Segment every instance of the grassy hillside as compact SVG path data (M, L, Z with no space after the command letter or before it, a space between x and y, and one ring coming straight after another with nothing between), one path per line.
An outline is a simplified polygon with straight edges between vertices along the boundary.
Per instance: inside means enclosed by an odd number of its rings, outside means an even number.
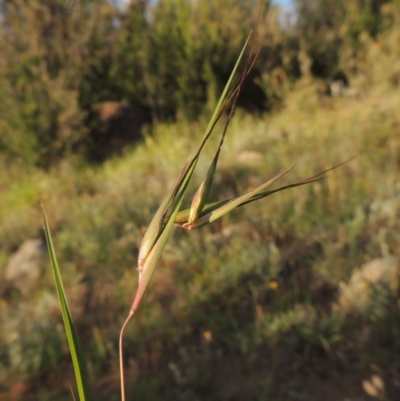
M141 308L126 336L128 392L135 400L278 400L311 399L332 401L366 396L366 391L380 399L398 400L400 343L399 274L374 286L362 281L360 290L350 279L358 267L380 257L379 265L399 265L400 226L400 91L382 75L379 84L368 85L360 77L349 95L335 98L320 94L318 82L301 81L287 96L283 109L273 115L254 117L239 112L232 123L224 148L214 191L215 200L245 192L301 159L299 166L285 178L285 183L299 181L358 154L357 158L329 174L328 180L283 192L244 207L210 226L191 233L176 230L166 249ZM131 303L137 283L136 261L138 241L168 187L173 183L182 164L204 131L205 122L191 123L183 122L155 127L141 144L97 168L66 161L48 172L3 163L0 178L0 265L3 270L10 255L27 239L41 236L40 200L45 202L67 291L86 355L95 400L118 400L117 345L118 331ZM0 311L0 379L0 399L50 400L71 399L68 383L73 381L49 268L35 287L25 293L15 288L2 288ZM196 173L200 182L210 161L203 157ZM217 135L205 150L210 159L218 140ZM373 385L383 379L384 389Z
M300 160L300 164L281 181L286 184L302 180L358 155L320 182L282 192L237 210L211 225L190 233L177 229L170 239L140 309L127 333L126 348L128 395L134 400L324 400L397 400L400 389L400 306L399 302L400 238L400 81L398 11L397 2L388 2L375 25L360 13L345 17L361 16L358 24L326 25L322 41L297 49L302 79L280 81L280 70L260 78L265 88L279 89L279 100L269 114L251 115L239 110L233 120L225 142L213 190L214 200L229 198L252 189ZM90 165L84 161L84 153L53 153L51 164L23 163L5 153L1 155L0 189L0 400L71 400L72 369L43 240L40 201L45 203L69 300L85 354L94 400L119 400L118 334L137 287L136 261L139 241L166 191L174 182L182 165L201 138L208 119L190 122L179 117L175 123L153 125L140 143L101 165ZM31 84L25 84L29 98L15 103L0 102L9 141L28 146L33 134L55 133L48 118L40 117L42 100L31 93ZM339 68L347 73L351 86L343 88L339 97L330 85L335 75L318 75L313 69L326 50L337 61L329 68ZM36 239L40 245L36 254L24 255L32 268L19 279L9 279L9 265L26 241ZM207 146L194 175L199 184L218 144L218 133ZM66 102L69 110L75 110L76 91L68 92L71 98L52 90L47 81L32 80ZM29 123L28 115L42 122L15 136L18 121ZM13 99L12 84L21 89L21 82L3 74ZM63 130L79 120L63 122L56 118ZM310 32L305 29L312 38L319 27L319 17ZM93 86L98 87L95 74L88 73ZM382 28L380 32L366 30L369 25ZM348 38L357 37L356 49ZM291 64L287 53L282 62ZM10 56L7 65L14 71Z

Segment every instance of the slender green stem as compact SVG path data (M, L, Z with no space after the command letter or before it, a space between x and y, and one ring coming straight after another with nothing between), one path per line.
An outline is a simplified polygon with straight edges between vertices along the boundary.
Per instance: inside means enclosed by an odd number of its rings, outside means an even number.
M124 331L127 325L131 319L134 313L131 309L121 329L119 339L119 349L120 369L121 390L121 401L125 401L125 390L124 373L123 352L123 337Z

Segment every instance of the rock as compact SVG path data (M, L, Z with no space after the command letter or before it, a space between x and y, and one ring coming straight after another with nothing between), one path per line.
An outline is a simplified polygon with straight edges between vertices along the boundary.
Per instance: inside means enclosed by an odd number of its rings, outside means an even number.
M36 284L43 273L45 268L44 262L46 253L46 247L43 241L39 239L28 240L23 243L18 250L18 251L11 256L5 268L4 277L6 281L14 287L18 289L23 295L27 295Z
M355 310L365 313L371 313L372 308L378 308L380 303L391 294L395 294L397 291L398 276L400 272L399 261L395 258L390 256L383 258L376 258L356 269L354 271L348 283L340 283L340 295L337 306L342 310L350 311ZM378 298L380 302L376 302Z
M343 96L344 93L348 87L348 85L342 80L335 80L331 82L329 86L330 88L330 92L333 97L336 97Z
M346 84L341 80L337 80L330 83L329 88L330 95L333 97L343 97L341 96L350 97L357 97L358 93L357 89Z

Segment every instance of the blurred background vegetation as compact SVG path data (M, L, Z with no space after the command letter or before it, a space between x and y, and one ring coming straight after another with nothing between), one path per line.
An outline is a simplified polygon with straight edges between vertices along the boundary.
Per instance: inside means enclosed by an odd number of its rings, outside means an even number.
M283 193L248 206L211 226L192 233L177 231L167 247L141 309L127 335L128 393L136 400L371 400L400 400L400 303L399 299L400 187L400 0L296 0L290 10L274 10L267 1L259 21L260 56L246 82L224 148L213 197L220 200L252 188L300 159L306 159L285 181L302 180L356 154L363 153L320 183ZM135 269L138 241L166 191L199 138L247 36L255 24L260 2L255 0L131 0L123 8L104 0L1 0L0 5L0 161L0 400L68 400L72 372L44 244L39 201L45 201L59 258L90 373L94 400L119 400L117 348L118 331L136 290L137 274ZM199 164L197 176L200 181L208 166L206 159Z

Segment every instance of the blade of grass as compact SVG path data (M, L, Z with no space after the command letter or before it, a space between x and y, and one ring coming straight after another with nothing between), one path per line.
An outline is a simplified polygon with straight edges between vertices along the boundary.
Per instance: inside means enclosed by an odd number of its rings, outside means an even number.
M295 164L281 173L276 176L267 182L242 196L236 198L232 200L226 204L211 212L191 223L184 224L183 228L190 230L195 229L202 226L202 225L211 223L242 204L249 201L254 196L258 195L262 191L273 184L284 176L298 164Z
M326 178L324 174L346 164L355 158L359 156L359 153L349 159L325 170L303 181L283 186L273 190L264 190L268 187L288 173L296 164L266 183L258 187L252 191L242 196L233 199L215 202L205 205L198 219L192 222L189 221L190 210L189 209L179 212L174 223L178 226L187 230L192 230L210 223L236 208L240 207L257 200L287 189L308 184L322 180Z
M236 207L240 207L273 194L281 191L299 186L310 184L314 182L321 181L327 177L322 177L291 184L271 190L262 191L253 196L248 200L241 203ZM232 201L237 198L233 198L210 203L205 205L202 212L199 217L202 217L214 211ZM189 222L189 215L191 209L180 210L175 219L174 224L182 228L186 228L182 226ZM198 226L195 227L198 228Z
M218 116L216 116L216 121L218 120L222 112L230 101L233 99L227 120L225 123L218 148L205 178L201 184L193 198L188 219L188 224L192 223L199 218L207 201L211 188L218 162L221 150L225 139L226 133L236 109L236 105L241 89L246 78L252 69L261 49L261 44L259 47L254 56L253 56L259 21L264 3L262 4L259 9L251 46L250 53L246 61L244 71L234 85L233 88L227 96L224 102L222 102L227 86L226 87L214 114L218 111ZM239 62L242 56L241 54L231 75L227 85L230 85ZM252 33L251 31L246 42L245 47L246 47ZM265 40L266 32L265 33L262 42ZM215 124L210 127L214 127Z
M68 304L59 267L57 261L50 231L44 206L42 203L42 209L46 239L53 273L56 285L57 292L62 313L63 320L70 352L73 364L74 372L80 401L84 401L89 400L88 393L87 376L75 329Z
M203 146L205 142L208 138L220 116L221 116L220 112L224 105L225 101L231 97L236 91L235 88L229 95L228 92L233 80L239 65L243 57L246 48L250 39L252 33L251 31L239 55L235 65L228 80L220 97L217 105L207 127L205 133L204 138L200 147L197 153L201 152ZM246 69L239 79L243 82L243 76L247 76L248 72Z
M249 57L246 62L244 73L241 75L239 83L236 90L233 91L233 100L227 120L224 126L219 145L207 173L205 178L198 189L192 201L188 222L191 223L199 217L207 201L211 188L218 162L220 154L230 122L234 114L238 97L242 86L245 79L248 74L248 65L251 60L251 52ZM240 56L228 82L228 86L233 78L233 77L241 57ZM248 39L249 41L250 35ZM222 100L222 96L220 100Z

